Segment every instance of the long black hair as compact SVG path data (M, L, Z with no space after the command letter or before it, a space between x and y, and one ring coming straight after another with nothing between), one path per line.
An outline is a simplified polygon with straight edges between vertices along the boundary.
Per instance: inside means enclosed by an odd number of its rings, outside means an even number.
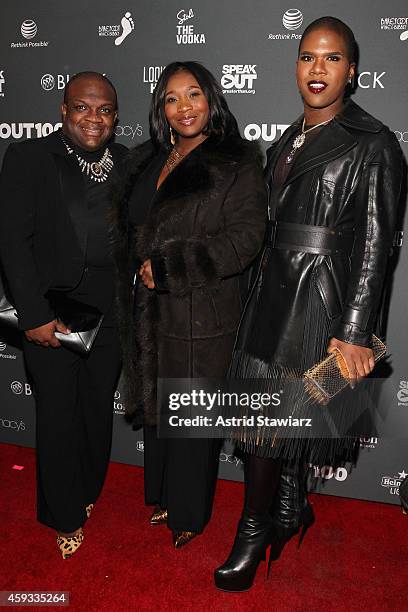
M150 127L150 135L154 145L160 148L170 148L170 127L165 115L165 97L168 80L177 72L189 72L195 77L207 100L209 108L209 118L205 134L219 142L231 135L239 135L239 131L237 121L229 109L220 87L212 73L201 64L194 61L171 62L164 70L160 76L153 94L149 117Z

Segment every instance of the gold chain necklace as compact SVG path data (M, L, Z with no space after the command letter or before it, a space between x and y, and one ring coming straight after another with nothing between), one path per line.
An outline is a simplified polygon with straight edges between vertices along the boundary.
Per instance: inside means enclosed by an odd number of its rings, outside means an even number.
M304 129L305 125L305 119L303 119L302 125L301 132L294 140L292 145L292 149L288 155L285 160L286 164L290 164L293 160L295 154L297 150L301 148L305 142L306 134L319 127L325 125L330 122L334 117L330 118L330 119L320 123L311 127L306 130Z
M177 166L184 157L184 155L183 155L176 150L176 147L173 147L165 163L166 166L169 174L176 166Z

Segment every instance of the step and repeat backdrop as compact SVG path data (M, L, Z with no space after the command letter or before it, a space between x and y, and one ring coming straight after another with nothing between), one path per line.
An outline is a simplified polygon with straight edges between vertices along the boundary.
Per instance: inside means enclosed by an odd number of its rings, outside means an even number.
M84 0L78 5L48 0L2 0L0 26L0 162L9 143L45 136L60 126L60 106L65 85L77 71L92 70L107 74L118 90L120 116L115 131L117 141L132 148L149 137L148 113L151 96L158 78L166 64L175 60L196 60L204 63L216 76L246 138L258 140L264 149L277 140L302 109L294 78L295 64L299 40L306 25L320 16L332 15L344 20L354 31L360 49L359 72L355 101L390 127L395 133L406 156L408 152L408 6L405 0L365 0L361 2L322 0L313 1L227 0L208 1L142 0L134 1ZM398 487L408 472L408 419L396 419L392 434L385 439L370 437L362 439L360 457L356 467L335 469L328 465L311 467L311 484L323 493L398 504ZM393 275L387 334L390 372L382 387L381 401L385 411L401 415L408 406L408 327L406 323L408 263L404 240L404 223L402 214L395 235L392 259ZM35 405L18 340L0 329L0 442L35 446ZM112 409L115 413L112 460L143 465L143 440L140 432L134 432L125 421L122 388L119 382ZM227 443L220 456L220 478L242 480L242 463Z

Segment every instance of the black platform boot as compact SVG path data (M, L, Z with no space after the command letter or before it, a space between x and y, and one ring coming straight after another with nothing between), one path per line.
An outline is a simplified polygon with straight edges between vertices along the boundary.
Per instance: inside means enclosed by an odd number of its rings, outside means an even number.
M226 591L240 592L250 589L253 583L257 569L261 560L266 560L266 551L270 543L271 536L272 522L270 515L250 515L244 512L239 522L236 537L230 555L224 564L216 570L214 574L216 588Z
M273 522L273 536L270 555L270 560L277 560L280 556L286 543L295 535L300 531L300 535L298 545L299 549L307 530L315 521L313 510L307 499L306 483L307 471L303 464L295 464L291 465L285 464L282 468L276 504L274 509L272 518Z
M400 487L399 488L399 492L402 508L404 513L408 515L408 476L402 483Z

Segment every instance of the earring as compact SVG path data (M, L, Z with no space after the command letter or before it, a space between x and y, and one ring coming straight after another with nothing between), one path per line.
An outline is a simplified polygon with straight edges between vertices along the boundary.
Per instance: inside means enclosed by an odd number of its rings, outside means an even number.
M176 141L172 127L170 125L170 141L173 147L174 145L175 147Z

